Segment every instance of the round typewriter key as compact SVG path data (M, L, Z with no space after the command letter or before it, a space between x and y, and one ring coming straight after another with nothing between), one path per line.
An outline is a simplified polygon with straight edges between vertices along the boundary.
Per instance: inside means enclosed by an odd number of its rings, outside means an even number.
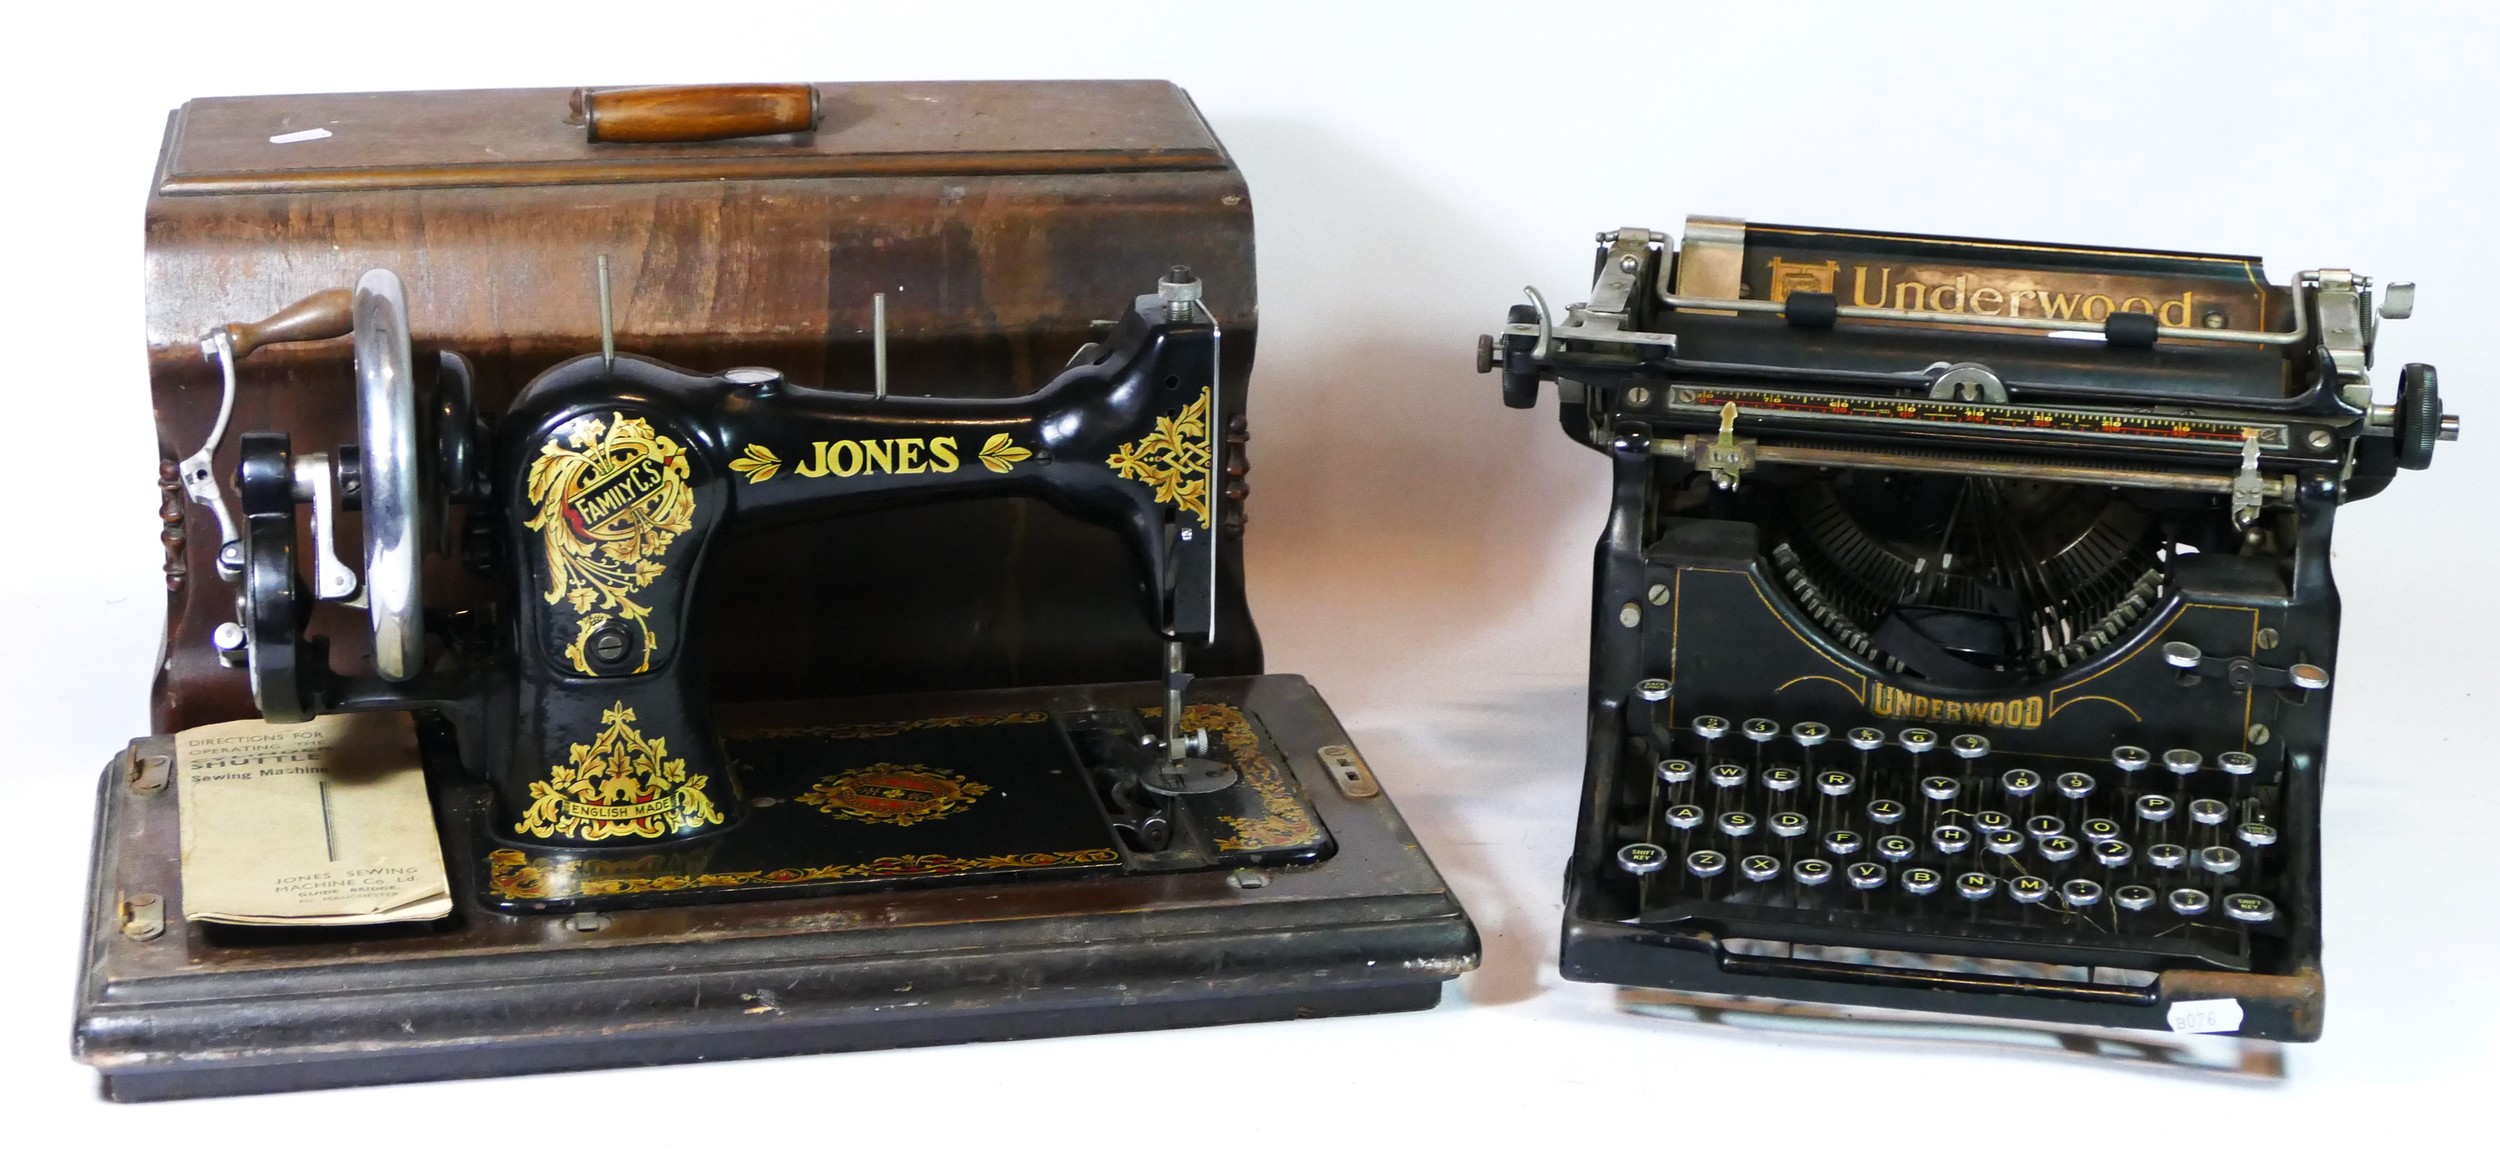
M2012 798L2027 798L2037 791L2043 783L2041 777L2030 769L2010 769L2000 777L2000 782L2006 795Z
M2199 825L2218 826L2228 819L2230 811L2228 804L2216 799L2206 798L2192 801L2187 808L2192 821Z
M2035 904L2044 900L2054 891L2046 880L2030 875L2020 875L2007 882L2008 893L2020 904Z
M1760 779L1767 790L1779 794L1785 794L1797 789L1803 779L1803 775L1795 768L1784 766L1774 766L1761 773Z
M1816 782L1819 792L1828 797L1843 797L1853 792L1857 783L1855 777L1849 773L1838 771L1826 771L1816 776Z
M1973 823L1982 831L1992 833L2009 830L2013 827L2012 817L2000 811L1986 810L1973 815Z
M2151 908L2158 896L2151 888L2140 885L2125 885L2117 888L2112 895L2117 905L2129 911L2140 911Z
M2181 846L2169 843L2156 843L2146 849L2146 860L2155 867L2166 870L2177 868L2185 862L2188 856L2187 850Z
M2257 760L2255 756L2245 751L2234 750L2220 753L2216 756L2215 763L2218 768L2235 777L2242 777L2253 775L2257 768Z
M1881 747L1885 741L1883 734L1879 730L1869 727L1855 727L1846 732L1846 740L1850 746L1862 752L1869 752Z
M1931 730L1913 727L1900 731L1898 741L1904 749L1914 754L1919 754L1934 750L1938 740L1937 735Z
M1745 767L1733 764L1722 763L1709 767L1709 778L1713 785L1723 789L1741 787L1747 780L1748 772Z
M2216 845L2197 850L2196 857L2199 868L2217 875L2226 875L2236 872L2242 864L2241 854L2227 846Z
M2135 808L2137 816L2143 821L2157 823L2165 821L2176 812L2176 803L2166 796L2148 794L2138 798Z
M1691 780L1697 772L1697 767L1690 761L1679 759L1668 759L1658 762L1658 775L1664 781L1671 784L1680 784Z
M1806 858L1795 863L1791 871L1796 881L1807 886L1819 886L1830 880L1835 871L1831 863L1820 859Z
M2060 794L2069 800L2081 800L2089 796L2097 785L2095 779L2088 774L2077 772L2069 772L2059 775L2055 780L2055 785Z
M2175 748L2167 751L2162 755L2163 764L2168 771L2177 776L2184 777L2190 776L2201 770L2203 763L2202 755L2194 750Z
M1694 733L1707 741L1713 741L1725 735L1731 726L1726 718L1713 715L1703 715L1694 719L1690 725Z
M1808 831L1809 825L1807 818L1802 814L1792 811L1783 811L1772 814L1768 822L1768 826L1773 834L1784 839L1800 836Z
M1668 860L1667 851L1662 847L1649 843L1631 843L1620 848L1617 855L1618 865L1627 872L1636 875L1646 875L1657 871L1665 866Z
M1879 799L1869 803L1866 808L1869 818L1877 824L1890 825L1899 823L1906 817L1907 809L1898 802L1886 799Z
M2242 843L2252 847L2261 847L2273 844L2278 840L2276 830L2268 824L2257 822L2247 822L2238 826L2236 832L2239 839Z
M2251 923L2262 923L2272 921L2276 914L2275 904L2269 899L2261 895L2242 892L2226 896L2222 903L2226 915L2235 920Z
M2053 863L2061 863L2072 859L2080 853L2081 843L2061 834L2040 839L2037 845L2042 857Z
M1874 843L1874 849L1877 854L1887 860L1898 862L1910 858L1916 851L1916 844L1912 839L1898 835L1888 835L1877 839Z
M1938 871L1925 867L1912 867L1903 871L1901 875L1901 886L1905 891L1918 896L1923 896L1934 892L1942 885L1942 876Z
M1700 826L1705 819L1705 812L1698 806L1687 804L1680 804L1668 808L1663 815L1670 826L1680 830L1689 830Z
M1974 901L1983 900L1994 895L1998 887L1998 881L1991 875L1978 871L1968 871L1957 876L1955 889L1962 897Z
M1885 867L1873 862L1858 862L1849 866L1845 872L1849 884L1854 888L1860 890L1873 890L1881 887L1887 879L1888 873Z
M1953 854L1961 852L1969 848L1973 839L1969 830L1955 825L1944 825L1934 828L1931 836L1933 845L1938 852L1946 854Z
M1942 776L1930 776L1922 779L1920 785L1921 793L1930 800L1942 802L1954 800L1958 796L1960 789L1959 781L1954 778Z
M1747 719L1743 724L1743 733L1746 738L1758 744L1775 740L1780 736L1781 728L1776 722L1766 718L1756 718Z
M2141 747L2122 745L2114 749L2111 754L2112 763L2120 770L2129 774L2145 769L2151 762L2151 753Z
M2102 897L2103 889L2098 883L2085 879L2072 879L2059 886L2060 897L2069 908L2086 908L2097 904Z
M2132 860L2133 852L2132 847L2126 842L2112 839L2093 843L2092 850L2096 862L2106 868L2115 869L2125 867Z
M1728 865L1727 856L1719 851L1706 849L1692 852L1685 857L1685 867L1693 876L1706 879L1714 877L1725 871Z
M1965 760L1975 760L1985 756L1990 752L1991 744L1987 737L1977 734L1961 734L1954 737L1950 743L1950 747L1955 756Z
M1716 824L1719 831L1730 837L1741 837L1753 832L1757 824L1755 819L1751 814L1741 811L1730 811L1720 814Z
M2059 818L2049 815L2037 815L2023 822L2024 831L2036 839L2045 839L2062 835L2065 831L2065 823Z
M1987 847L1991 852L2008 856L2021 852L2028 844L2023 834L2009 829L1990 832L1986 838Z
M2171 891L2168 897L2168 903L2171 910L2181 916L2192 917L2206 913L2211 904L2210 897L2203 891L2191 888L2179 888Z
M2117 839L2122 835L2122 831L2116 823L2106 818L2093 818L2082 822L2080 829L2087 840L2095 842L2103 842Z
M1865 844L1863 836L1853 831L1843 829L1831 831L1824 836L1823 845L1827 852L1837 857L1845 857L1856 854Z
M1651 678L1639 681L1636 686L1637 695L1644 701L1653 703L1665 700L1671 689L1670 683L1665 679Z
M1807 748L1818 746L1828 740L1830 733L1829 727L1820 722L1804 721L1792 725L1790 729L1790 737L1799 746Z
M1764 882L1777 878L1783 870L1780 860L1767 855L1751 855L1742 859L1739 864L1740 872L1745 879L1752 882Z

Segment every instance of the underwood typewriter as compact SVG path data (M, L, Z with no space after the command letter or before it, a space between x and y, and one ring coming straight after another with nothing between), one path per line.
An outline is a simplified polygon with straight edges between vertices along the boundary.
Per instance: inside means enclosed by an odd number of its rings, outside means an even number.
M1476 934L1322 700L1299 678L1266 674L1241 587L1247 382L1257 317L1247 188L1184 94L1164 83L785 85L195 100L174 115L149 209L149 337L163 467L169 615L151 736L114 759L103 780L76 1045L117 1099L169 1097L1419 1008L1477 958ZM185 761L176 732L406 714L421 834L447 874L441 907L352 926L216 917L191 883L210 796L252 773ZM322 780L309 869L274 889L326 893L349 840Z
M1589 300L1554 311L1535 290L1478 349L1509 405L1526 409L1554 381L1565 433L1611 460L1612 512L1597 546L1589 754L1560 955L1567 977L1634 986L2076 1024L2313 1040L2321 1029L2319 822L2339 616L2328 547L2339 507L2377 493L2458 433L2430 365L2405 365L2387 403L2369 379L2380 320L2408 316L2415 290L2328 268L2270 285L2256 259L1787 227L1697 216L1680 238L1633 228L1601 234Z

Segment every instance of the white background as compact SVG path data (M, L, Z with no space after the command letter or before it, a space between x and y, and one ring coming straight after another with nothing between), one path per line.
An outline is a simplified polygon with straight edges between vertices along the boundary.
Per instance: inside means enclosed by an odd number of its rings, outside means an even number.
M0 1095L16 1149L130 1141L213 1148L639 1147L667 1140L714 1148L1345 1147L1998 1145L2017 1149L2190 1144L2488 1142L2500 997L2491 722L2494 388L2497 23L2486 5L1647 5L843 4L691 3L332 4L268 10L23 5L6 21L0 305L8 336L0 477L12 547L0 577L9 838L0 842ZM152 444L140 339L141 210L166 111L193 95L745 80L1168 77L1188 87L1249 176L1259 214L1262 316L1250 589L1276 670L1306 673L1327 693L1484 930L1486 962L1428 1014L381 1089L145 1108L104 1107L66 1048L94 772L141 727L161 608ZM1695 211L1784 222L2260 254L2277 280L2321 264L2422 283L2418 317L2383 332L2383 363L2436 362L2467 438L2341 519L2336 550L2346 603L2327 818L2327 1040L2290 1052L2288 1080L2267 1086L1953 1047L1772 1037L1634 1017L1554 972L1561 874L1578 774L1590 549L1603 511L1603 459L1564 442L1550 408L1516 414L1471 369L1472 343L1531 282L1568 301L1586 284L1592 231L1626 224L1675 228Z

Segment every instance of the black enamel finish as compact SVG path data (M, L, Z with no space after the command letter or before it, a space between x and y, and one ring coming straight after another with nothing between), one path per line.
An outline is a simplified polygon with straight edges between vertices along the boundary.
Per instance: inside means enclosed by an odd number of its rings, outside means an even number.
M2147 339L2141 322L2113 343L1848 319L1821 326L1666 307L1656 299L1664 256L1651 250L1623 328L1675 336L1672 346L1557 335L1547 356L1518 331L1495 338L1504 398L1516 406L1542 380L1563 380L1562 429L1610 458L1613 506L1596 550L1587 774L1567 891L1562 970L1584 981L2161 1030L2173 1003L2228 998L2243 1008L2242 1036L2309 1040L2323 1028L2318 819L2332 691L2293 685L2295 666L2334 670L2340 605L2328 561L2339 506L2378 493L2399 462L2387 436L2337 394L2316 337L2265 348ZM1888 415L1928 402L1927 366L1973 361L1996 370L2013 403L2104 411L2129 430L2173 415L2288 427L2257 467L2284 495L2235 518L2226 495L2179 486L2119 489L1981 474L1746 461L1734 479L1709 475L1698 447L1719 436L1718 404L1669 405L1674 389L1726 387L1835 395ZM2232 473L2238 458L2190 442L2066 435L2066 428L1987 428L1978 414L1920 425L1748 410L1733 431L1746 445L1917 456L1959 450L1984 463ZM1784 259L1936 259L2088 277L2169 277L2202 302L2242 275L2230 327L2288 331L2293 295L2255 284L2253 261L1775 229ZM2080 556L2101 568L2063 588L2038 583L2056 567ZM2060 520L2095 526L2065 553L2025 554L2033 541L2066 542ZM2146 749L2147 766L2129 772L2111 755L2121 745ZM2002 557L2040 556L2031 568L1982 569ZM1864 535L1830 534L1836 508ZM1872 729L1871 749L1838 738ZM1815 788L1837 771L1846 789Z

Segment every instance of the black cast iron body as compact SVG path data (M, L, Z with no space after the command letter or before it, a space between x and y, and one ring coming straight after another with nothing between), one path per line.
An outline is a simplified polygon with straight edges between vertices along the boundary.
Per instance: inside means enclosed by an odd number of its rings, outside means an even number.
M689 621L705 556L721 535L839 511L971 497L1027 495L1117 531L1138 570L1138 609L1170 641L1205 644L1212 633L1220 444L1215 377L1220 333L1204 311L1175 310L1153 295L1138 298L1117 327L1044 388L1026 396L974 399L861 394L801 387L766 369L700 374L632 356L582 356L554 367L523 390L499 422L471 505L471 534L498 541L488 554L507 590L505 621L431 621L453 651L404 684L329 672L318 640L301 637L303 594L293 587L293 508L283 434L254 434L245 454L241 497L256 543L245 582L271 591L260 619L279 628L257 659L282 662L299 681L287 708L265 693L260 704L273 721L348 710L418 710L445 719L465 765L494 785L500 838L538 847L656 846L714 833L739 821L739 802L707 696L700 633Z

